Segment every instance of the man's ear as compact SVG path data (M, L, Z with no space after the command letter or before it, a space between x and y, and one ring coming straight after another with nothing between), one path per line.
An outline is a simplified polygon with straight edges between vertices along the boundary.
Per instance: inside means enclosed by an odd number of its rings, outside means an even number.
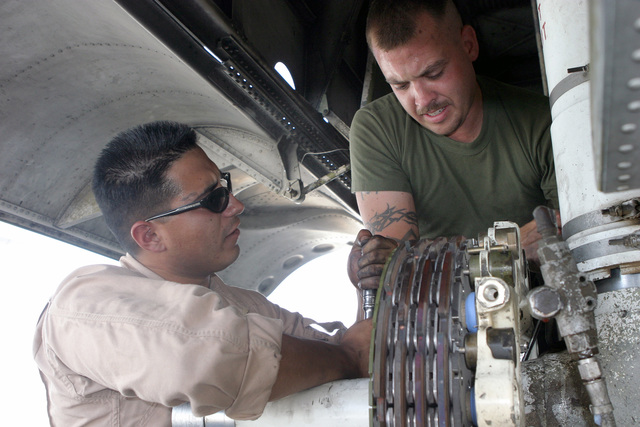
M477 39L476 33L473 27L469 25L464 25L462 29L461 35L462 41L465 51L472 62L478 58L479 52L479 45Z
M131 235L141 249L152 252L161 252L165 250L165 247L161 237L157 232L157 225L150 222L138 221L131 226Z

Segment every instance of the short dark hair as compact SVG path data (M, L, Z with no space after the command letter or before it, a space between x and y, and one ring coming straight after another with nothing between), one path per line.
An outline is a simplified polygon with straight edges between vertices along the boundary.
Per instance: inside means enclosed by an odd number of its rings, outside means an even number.
M131 226L137 221L148 217L168 207L169 200L179 193L180 189L167 178L167 173L172 164L187 152L197 147L195 131L186 125L167 121L159 121L141 125L122 132L110 141L100 154L95 165L92 187L96 199L107 225L123 248L129 253L136 254L139 248L130 235Z
M414 37L416 30L416 16L422 12L427 12L437 19L445 16L449 0L372 0L369 9L366 22L366 35L368 45L372 48L373 37L378 47L383 50L390 50L403 45Z

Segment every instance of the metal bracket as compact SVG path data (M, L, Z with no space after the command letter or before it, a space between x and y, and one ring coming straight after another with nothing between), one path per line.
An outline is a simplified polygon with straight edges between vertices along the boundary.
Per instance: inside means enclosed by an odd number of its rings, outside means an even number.
M287 135L283 135L279 140L277 146L284 169L285 176L283 179L283 185L280 194L289 199L297 203L301 203L304 199L304 195L302 191L302 183L300 171L300 165L297 154L298 144Z
M300 171L300 164L297 155L298 144L286 135L280 138L277 147L284 167L285 175L284 184L281 190L280 194L296 203L302 203L306 195L318 188L332 181L350 170L350 164L343 165L331 172L323 176L314 182L308 185L303 187Z

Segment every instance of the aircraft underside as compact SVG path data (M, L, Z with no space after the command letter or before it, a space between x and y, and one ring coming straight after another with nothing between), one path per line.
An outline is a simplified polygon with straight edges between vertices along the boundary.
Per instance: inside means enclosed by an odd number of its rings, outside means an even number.
M542 90L551 99L552 133L563 234L547 233L540 248L540 272L532 272L522 249L517 225L500 221L477 237L425 240L398 248L388 262L372 311L375 323L369 379L333 382L269 404L260 420L230 421L222 413L195 419L186 405L174 409L174 426L283 426L478 426L635 425L640 419L636 398L640 374L637 355L640 351L640 134L640 2L629 0L579 2L550 0L530 0L459 1L464 13L475 20L483 54L477 68L506 81ZM100 149L118 132L144 122L165 119L186 122L198 131L201 146L223 171L232 173L236 197L246 206L241 225L241 260L220 274L227 283L269 293L297 267L319 256L351 244L362 225L350 186L348 143L349 122L358 108L389 90L368 52L363 36L367 1L145 0L8 0L0 5L3 26L0 56L0 135L0 219L117 259L122 251L106 226L90 190L91 170ZM296 84L295 91L273 70L276 62L286 63ZM552 229L554 215L541 208L535 215ZM543 345L545 331L557 334ZM544 285L532 286L535 273Z

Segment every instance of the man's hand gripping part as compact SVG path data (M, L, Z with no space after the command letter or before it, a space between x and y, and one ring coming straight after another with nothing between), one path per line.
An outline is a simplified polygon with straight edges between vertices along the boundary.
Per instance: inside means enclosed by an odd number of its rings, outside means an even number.
M358 320L364 318L363 301L363 295L365 290L376 292L379 286L382 273L387 260L392 253L398 246L398 242L394 240L378 235L372 235L370 231L363 229L358 234L348 259L348 272L349 278L357 290L358 296Z

